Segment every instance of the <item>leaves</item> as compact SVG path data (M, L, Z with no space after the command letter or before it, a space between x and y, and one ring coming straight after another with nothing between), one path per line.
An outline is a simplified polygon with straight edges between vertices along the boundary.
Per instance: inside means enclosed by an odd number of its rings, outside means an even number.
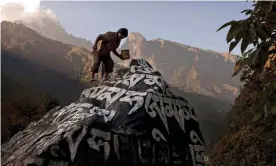
M263 67L265 64L268 58L269 53L268 55L269 51L266 49L264 49L265 46L261 47L260 48L260 52L258 53L262 56L259 56L259 60L261 60L259 62L261 66L261 72L263 68Z
M246 9L241 12L242 13L244 13L250 10L251 9Z
M226 27L236 22L237 21L231 21L227 23L226 23L220 27L217 31L217 32Z
M236 40L232 42L231 41L229 48L229 53L234 49L239 42L240 41Z
M232 25L228 33L227 38L227 43L229 43L234 37L235 41L231 42L229 48L229 52L230 52L235 48L242 38L243 37L244 37L245 32L243 28L242 29L240 25Z
M241 52L244 53L244 52L250 43L250 41L248 37L244 37L241 43Z
M249 56L253 57L252 58L252 64L255 64L256 60L257 59L259 55L260 49L258 49L254 50L252 53L251 52Z
M263 29L259 28L261 29L257 29L257 32L259 36L262 40L264 40L268 38L268 35Z
M250 54L247 58L243 58L236 62L236 66L235 66L233 75L231 76L234 76L241 72L244 67L247 66L251 65L253 60L254 56L252 56L252 53L255 53L253 52L252 51L251 56ZM255 54L257 53L256 51Z
M267 114L267 105L265 103L264 108L264 113Z
M254 116L253 121L257 121L258 120L262 117L263 113L262 111L259 111L255 113Z
M276 48L272 46L275 44L276 38L276 1L267 2L261 1L256 1L253 6L254 10L246 9L241 12L248 16L242 20L236 20L236 23L231 24L231 26L227 34L227 43L229 43L229 50L233 50L237 46L238 42L241 42L240 48L242 53L242 58L237 61L234 70L233 76L242 71L241 77L241 81L245 81L244 87L236 101L235 108L233 108L237 113L237 117L231 121L236 124L232 127L233 131L226 135L232 137L232 133L237 131L240 132L244 126L261 126L265 128L265 130L261 129L261 132L265 134L269 131L273 125L273 119L276 114L276 98L275 65L276 59L272 60L269 55L270 51L269 48ZM238 150L243 152L237 156L241 158L250 151L253 151L252 147L259 144L263 141L260 137L260 140L253 142L252 146L242 146L241 142ZM264 155L264 161L260 164L258 161L264 153L260 150L259 154L255 156L256 162L252 157L245 163L248 165L258 163L257 165L264 165L264 163L272 163L266 159L267 155ZM224 163L229 163L231 159L235 159L236 155L234 156L226 162L223 158L220 159L224 161L216 165L225 165ZM236 140L239 140L241 135L235 135L232 144L235 144ZM226 155L230 154L230 146L223 151ZM268 69L267 66L271 66L268 71L263 69ZM235 126L242 126L238 130ZM253 115L253 117L247 116L248 115ZM237 26L239 22L241 24ZM225 140L229 140L227 137ZM231 165L237 165L237 163ZM252 48L252 43L254 47Z
M268 4L268 5L265 12L267 13L272 11L274 2L272 1L271 0Z
M257 40L257 37L256 39L257 34L256 33L254 24L250 24L247 22L243 21L240 21L233 23L230 28L227 35L227 40L226 38L227 43L231 42L230 44L229 47L229 52L231 52L237 45L240 41L241 40L242 40L241 47L241 52L244 53L244 52L249 45L254 43L255 45ZM232 42L231 41L234 39L236 40Z
M43 93L41 103L42 108L47 111L48 111L55 107L59 105L59 101L53 97L49 94L47 93Z
M273 49L273 45L272 47L268 52L269 55L274 54L276 54L276 49L275 44Z
M254 41L256 37L256 33L255 28L253 24L250 24L249 35L252 43Z
M245 13L245 15L248 15L252 13L253 11L250 9L246 9L244 10L240 13Z
M234 71L232 76L234 76L238 74L241 70L242 69L241 65L242 63L242 59L241 59L237 61L235 67L234 66Z
M253 11L251 10L248 11L244 14L247 15L252 14Z
M264 31L261 21L257 19L255 23L256 27L257 27L256 31L258 35L258 37L262 39L263 40L264 40L268 38L268 34Z
M253 48L250 49L246 52L242 54L243 57L247 57L250 53L251 55L251 52L255 49Z
M227 43L229 43L235 36L239 34L239 37L237 38L242 38L244 31L240 23L236 23L232 24L227 35Z
M236 62L236 66L235 66L233 75L231 76L234 76L241 72L244 67L245 67L247 63L249 58L244 58L240 59L240 60Z
M271 110L270 112L274 115L276 115L276 106L274 106Z
M254 10L246 9L241 12L251 16L243 20L236 20L238 21L233 20L221 26L217 31L218 31L228 26L231 26L227 34L226 39L227 43L229 43L229 53L241 42L240 48L243 58L237 61L234 70L233 76L237 74L241 71L246 67L250 68L255 72L260 73L257 75L261 76L261 74L268 58L269 53L269 49L273 43L275 43L275 34L276 23L274 26L274 22L271 22L271 18L274 18L276 21L276 11L273 10L273 8L276 3L272 1L268 2L256 1L254 5L253 4ZM246 53L246 50L253 44L254 48L249 49Z

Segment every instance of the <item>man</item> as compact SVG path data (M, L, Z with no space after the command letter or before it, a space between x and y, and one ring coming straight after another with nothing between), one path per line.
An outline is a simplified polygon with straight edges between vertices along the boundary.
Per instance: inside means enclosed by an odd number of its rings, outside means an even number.
M95 79L95 73L97 73L101 63L102 61L103 65L102 67L103 69L103 77L102 77L105 81L108 77L108 74L112 72L113 71L114 63L110 56L110 52L112 52L118 57L122 60L121 56L116 50L119 46L122 39L126 38L128 35L128 31L126 28L122 28L115 32L107 32L104 34L100 34L95 41L93 48L94 63L91 69L91 78L90 82L94 81Z

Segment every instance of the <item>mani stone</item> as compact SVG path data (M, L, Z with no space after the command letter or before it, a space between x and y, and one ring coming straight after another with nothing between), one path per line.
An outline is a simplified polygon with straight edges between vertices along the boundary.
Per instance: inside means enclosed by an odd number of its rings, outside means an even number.
M194 110L184 98L178 97L171 93L168 85L163 79L160 73L152 68L149 63L144 60L136 59L131 61L130 66L122 78L115 79L100 83L88 89L85 89L80 96L79 100L64 107L59 106L51 110L40 120L32 123L26 128L12 137L12 138L2 145L1 153L2 151L1 164L7 166L92 166L123 165L127 166L142 165L154 165L158 166L165 165L199 166L204 165L204 142Z

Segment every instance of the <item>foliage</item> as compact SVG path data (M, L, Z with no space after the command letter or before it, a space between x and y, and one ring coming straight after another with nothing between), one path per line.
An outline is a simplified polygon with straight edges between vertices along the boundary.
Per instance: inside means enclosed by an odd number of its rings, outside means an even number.
M57 107L55 106L59 106L59 102L56 98L52 97L49 93L45 92L44 92L41 99L41 106L43 110L47 111L52 110L50 109Z
M229 119L227 128L220 142L214 148L210 157L212 165L241 165L243 160L244 165L273 165L276 159L274 155L276 146L275 132L276 130L274 110L270 111L264 107L268 100L271 105L276 105L276 82L272 79L268 79L265 86L256 79L257 75L246 75L251 71L242 73L242 78L249 80L245 85L236 101L234 106L230 112L231 116L227 118ZM266 98L263 97L263 92L268 93ZM264 87L269 90L264 91L263 88ZM260 164L261 161L265 164Z
M249 17L243 20L235 21L233 20L221 26L217 31L218 31L228 26L230 26L226 39L227 43L230 43L229 52L231 52L241 41L241 46L242 58L237 61L233 76L237 74L243 69L247 66L258 66L258 68L262 70L264 65L267 60L270 53L275 52L276 34L276 1L257 1L252 5L255 9L247 9L242 11L241 13L245 13L245 15ZM254 47L247 50L250 45ZM274 47L273 51L268 49Z
M266 64L269 60L270 54L275 56L276 50L276 1L257 1L252 5L255 9L246 9L241 12L248 16L246 19L237 21L233 20L221 26L218 31L228 26L230 26L226 39L228 44L230 42L229 51L230 53L237 45L241 40L241 47L242 57L236 63L234 71L233 76L237 74L242 71L241 81L249 82L255 79L259 81L260 85L263 89L262 98L264 100L264 104L263 108L266 113L267 109L270 113L274 112L275 105L272 105L269 101L265 101L269 92L267 88L267 79L270 78L265 71ZM253 48L247 50L249 45L253 45Z
M235 104L230 112L231 116L228 128L219 144L214 149L210 158L212 164L217 165L275 165L276 161L276 142L275 137L276 125L275 121L276 111L276 55L275 50L276 38L275 34L276 24L276 3L272 1L258 1L253 4L254 10L248 9L241 12L249 16L247 19L238 21L230 21L217 30L219 30L227 26L231 26L227 35L227 42L230 43L229 51L232 51L241 40L241 51L243 54L241 59L237 61L233 76L241 72L241 81L245 83L238 98L236 99ZM247 49L250 45L254 46L251 49Z
M1 106L1 134L2 132L1 139L1 143L2 143L11 138L13 135L22 130L27 126L28 126L30 122L39 120L43 116L50 110L55 107L59 105L58 101L48 93L43 93L43 95L37 96L32 90L27 88L23 91L13 91L11 87L10 93L12 94L9 96L6 95L2 96L5 100L2 101ZM4 80L5 83L8 80Z

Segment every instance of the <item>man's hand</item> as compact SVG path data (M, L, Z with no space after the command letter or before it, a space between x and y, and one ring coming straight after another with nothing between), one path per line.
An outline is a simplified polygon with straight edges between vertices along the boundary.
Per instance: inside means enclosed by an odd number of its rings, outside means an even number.
M122 54L119 54L118 56L121 60L125 60L122 58Z
M116 49L112 51L114 54L122 60L124 60L122 58L122 54L119 54L116 50Z
M97 50L97 44L94 44L93 48L93 52Z
M118 54L116 55L115 53L116 56L122 60L123 60L122 55L123 54Z

